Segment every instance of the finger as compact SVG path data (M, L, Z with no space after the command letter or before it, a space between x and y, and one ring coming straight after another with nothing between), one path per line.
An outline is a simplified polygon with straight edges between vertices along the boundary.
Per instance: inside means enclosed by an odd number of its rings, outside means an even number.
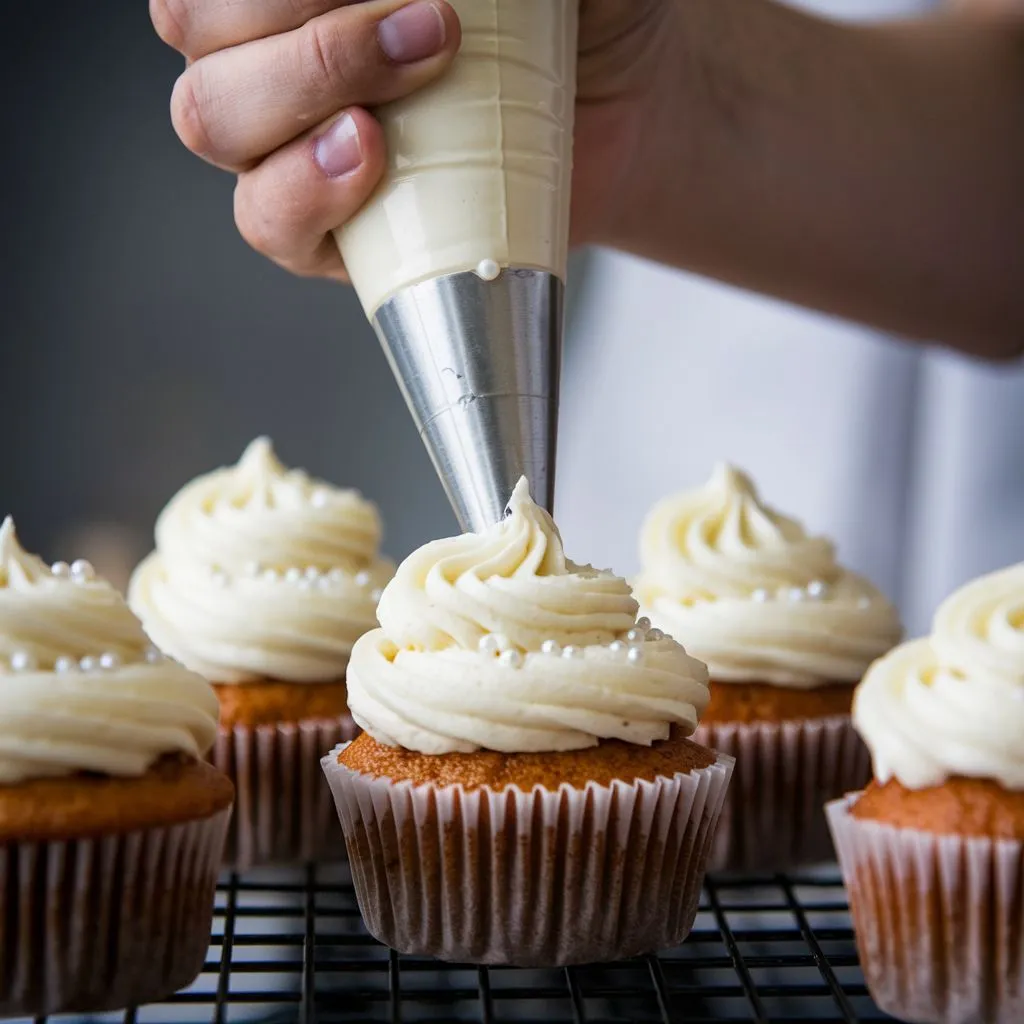
M262 0L258 2L240 3L236 0L150 0L150 16L159 37L172 48L194 59L233 46L293 30L316 17L361 0Z
M344 277L342 263L329 232L350 220L373 191L385 168L385 143L382 126L364 109L351 108L334 120L273 153L255 168L240 175L235 192L235 219L242 237L257 251L294 273L312 276Z
M198 60L181 75L172 93L172 121L185 146L216 165L233 170L244 169L344 107L377 105L404 96L436 78L451 63L461 39L458 17L445 0L375 0L324 14L292 32L221 51Z

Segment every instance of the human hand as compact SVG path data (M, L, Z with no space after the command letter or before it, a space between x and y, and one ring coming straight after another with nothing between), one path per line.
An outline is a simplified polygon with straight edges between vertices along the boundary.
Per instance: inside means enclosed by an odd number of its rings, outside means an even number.
M384 171L386 156L382 128L366 109L402 97L436 79L450 64L462 41L457 15L444 0L264 0L242 4L228 0L150 0L151 17L160 37L186 57L188 66L174 87L171 103L172 124L191 152L236 175L235 220L242 235L253 248L293 273L347 280L331 231L350 220L370 195ZM652 90L654 60L662 47L661 25L670 0L582 0L573 207L573 240L577 243L600 241L618 213L636 146L630 143L642 124L642 108Z

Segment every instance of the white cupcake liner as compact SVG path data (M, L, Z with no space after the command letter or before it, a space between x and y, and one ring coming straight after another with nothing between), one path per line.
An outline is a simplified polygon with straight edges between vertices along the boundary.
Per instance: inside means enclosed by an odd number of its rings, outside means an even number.
M1024 1019L1024 842L934 834L853 817L849 809L860 794L852 794L830 803L826 810L846 886L862 967L870 993L882 1010L905 1021L927 1024L1020 1024Z
M848 714L826 718L772 722L700 724L692 739L698 743L735 758L737 765L709 860L709 871L749 872L782 870L830 861L835 857L822 805L866 784L871 775L870 754L854 730Z
M322 760L345 833L355 890L367 929L379 940L401 952L466 963L551 966L612 960L678 944L687 936L695 919L707 857L734 763L726 756L707 768L651 782L588 784L586 788L467 790L460 786L415 785L356 773L337 763L342 745Z
M344 858L344 848L330 791L324 786L320 763L324 750L354 738L358 731L349 715L334 718L252 726L221 727L209 760L234 782L237 798L225 852L225 865L241 872L261 866Z
M190 984L202 969L209 946L216 885L230 808L203 820L105 837L46 842L13 842L0 845L0 1016L45 1016L50 1014L103 1012L161 999Z

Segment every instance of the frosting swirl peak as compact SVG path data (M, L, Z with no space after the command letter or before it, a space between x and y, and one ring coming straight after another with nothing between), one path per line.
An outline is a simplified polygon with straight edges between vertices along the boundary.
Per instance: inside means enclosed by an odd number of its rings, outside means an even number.
M552 518L531 499L524 479L514 489L505 518L487 531L429 543L405 559L384 592L377 612L382 627L362 637L354 648L348 678L350 708L356 721L380 742L426 753L488 749L508 752L569 750L590 746L611 736L645 744L667 737L671 723L692 732L708 699L706 668L670 639L657 639L636 621L637 605L624 579L568 560Z
M129 590L129 601L158 646L217 683L235 683L269 678L295 682L321 682L341 679L355 638L374 626L378 591L390 577L394 566L377 554L382 529L377 509L356 491L335 488L296 469L286 469L277 458L268 439L260 437L249 445L237 465L207 473L184 487L160 514L156 526L156 550L135 570Z
M707 662L714 680L764 682L793 687L809 687L859 679L870 662L900 639L901 629L896 611L870 583L837 564L834 545L827 538L809 535L798 521L780 513L762 502L749 476L726 464L720 464L704 487L665 498L653 507L642 528L640 541L642 568L635 587L642 607L654 622L683 637L694 654Z
M132 776L141 774L161 756L177 753L199 758L211 748L216 732L219 704L208 682L158 653L119 594L85 562L50 566L22 549L10 517L0 528L0 784L83 771Z
M903 644L873 664L854 695L853 721L872 753L876 778L882 783L893 777L907 788L925 788L941 784L954 775L993 779L1009 789L1024 789L1024 599L1024 567L1024 562L972 581L946 599L935 613L930 637Z

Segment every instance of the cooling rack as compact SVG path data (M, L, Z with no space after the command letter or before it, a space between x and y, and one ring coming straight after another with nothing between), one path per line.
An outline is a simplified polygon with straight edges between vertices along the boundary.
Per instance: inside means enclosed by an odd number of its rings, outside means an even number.
M845 894L835 870L799 876L708 879L693 934L679 949L620 963L558 970L482 969L398 955L377 943L363 928L345 863L296 871L226 876L219 888L211 947L203 974L192 986L166 1002L90 1019L121 1024L227 1024L231 1022L322 1024L449 1022L561 1024L664 1024L714 1022L850 1022L890 1020L870 1001L859 969Z

